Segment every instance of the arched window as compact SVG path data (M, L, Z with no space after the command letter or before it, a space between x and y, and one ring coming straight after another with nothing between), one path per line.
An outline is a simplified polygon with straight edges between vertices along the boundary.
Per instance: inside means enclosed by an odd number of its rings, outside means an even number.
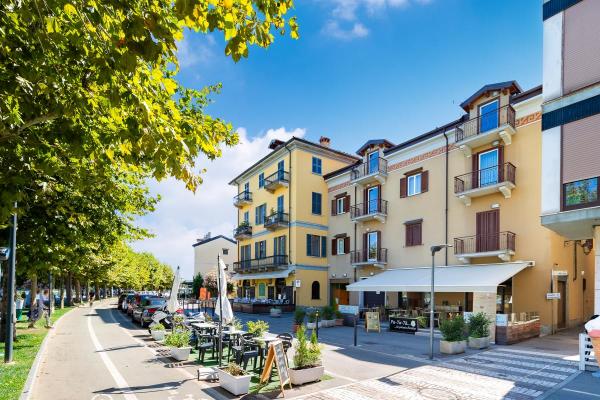
M314 300L319 300L320 298L320 284L318 281L314 281L312 284L312 294L311 298Z

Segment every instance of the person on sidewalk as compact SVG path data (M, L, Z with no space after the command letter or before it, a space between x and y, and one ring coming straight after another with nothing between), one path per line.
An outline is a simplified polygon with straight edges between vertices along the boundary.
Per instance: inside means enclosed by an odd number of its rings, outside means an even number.
M90 291L88 296L89 298L89 307L91 308L93 307L93 303L95 299L95 293L92 291Z
M600 369L600 316L596 315L592 317L592 319L585 324L585 328L586 332L590 337L594 351L595 357ZM592 374L593 377L600 378L600 370Z
M24 302L24 292L21 297L17 294L15 294L15 305L16 315L16 319L18 322L21 318L23 310Z
M51 297L49 292L47 288L43 291L42 298L42 314L45 319L46 324L45 327L48 328L52 328L51 319L50 321L51 310L51 306L50 301L54 301L55 300Z

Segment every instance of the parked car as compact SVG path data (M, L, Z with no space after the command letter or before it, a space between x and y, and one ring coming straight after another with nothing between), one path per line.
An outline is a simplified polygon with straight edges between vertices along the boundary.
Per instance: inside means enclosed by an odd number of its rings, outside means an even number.
M135 294L132 300L129 302L127 310L127 315L131 316L133 315L133 311L140 306L145 299L152 297L156 297L156 296L149 294Z
M132 315L132 320L139 322L142 327L150 323L152 315L158 310L162 308L166 302L164 298L156 297L149 297L142 300L139 306L134 309Z
M135 296L135 294L133 293L128 293L122 301L121 304L121 308L120 306L121 311L127 313L130 303L134 300Z

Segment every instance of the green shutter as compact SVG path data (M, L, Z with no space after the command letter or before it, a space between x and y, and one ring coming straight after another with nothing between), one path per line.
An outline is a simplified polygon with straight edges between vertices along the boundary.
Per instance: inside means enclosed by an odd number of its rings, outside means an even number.
M327 256L326 249L327 240L326 236L322 236L321 239L321 253L320 257L325 257Z
M307 256L311 256L312 255L311 246L311 236L313 235L307 234L306 237L307 237L307 241L306 254Z

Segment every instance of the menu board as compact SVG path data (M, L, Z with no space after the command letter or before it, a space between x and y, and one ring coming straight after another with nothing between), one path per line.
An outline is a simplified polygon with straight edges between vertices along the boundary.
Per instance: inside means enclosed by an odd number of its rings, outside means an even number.
M389 317L389 330L392 331L415 334L418 330L418 321L416 318L394 317Z
M271 374L272 368L274 363L279 376L282 393L284 393L284 385L287 384L292 388L285 353L282 342L278 340L270 344L264 369L261 375L260 380L261 383L267 382Z
M368 332L371 330L380 332L380 323L379 312L366 312L365 315L366 331Z

